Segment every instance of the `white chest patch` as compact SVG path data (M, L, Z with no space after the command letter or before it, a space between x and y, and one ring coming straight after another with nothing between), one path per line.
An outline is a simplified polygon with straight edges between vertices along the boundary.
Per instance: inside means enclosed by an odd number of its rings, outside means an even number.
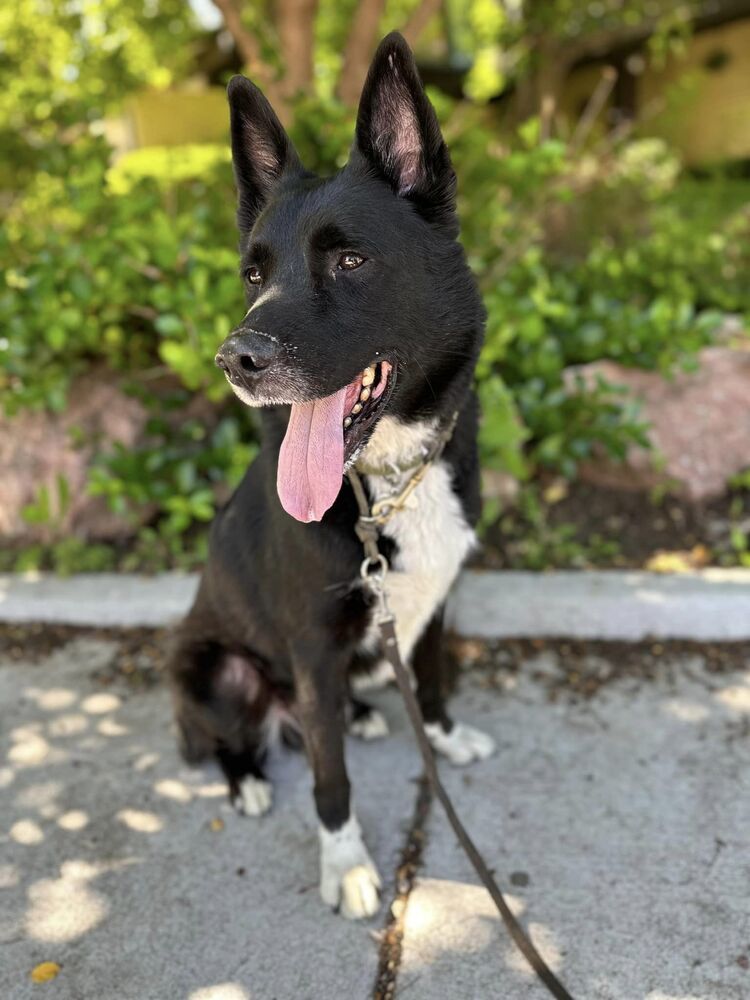
M386 593L389 606L395 617L399 650L403 659L407 659L433 614L445 599L466 557L476 543L475 534L466 521L458 498L452 489L450 470L446 463L440 461L430 468L403 508L392 516L383 529L383 534L394 540L398 549L386 578ZM364 454L367 465L387 466L388 461L404 464L421 455L434 432L434 424L404 425L393 418L383 417ZM365 475L369 490L375 501L401 491L413 474L413 470L392 475ZM370 624L363 644L372 650L377 644L377 626Z

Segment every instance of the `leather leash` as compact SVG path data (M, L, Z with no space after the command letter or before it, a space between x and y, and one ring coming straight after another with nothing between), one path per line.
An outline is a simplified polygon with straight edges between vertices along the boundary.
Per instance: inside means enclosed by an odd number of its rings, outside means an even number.
M366 553L360 571L364 585L370 588L377 600L376 620L379 630L383 654L391 665L413 729L431 789L440 802L460 844L495 904L512 939L542 983L556 1000L575 1000L551 970L513 913L481 854L466 830L440 780L433 752L424 729L424 721L405 666L399 653L395 628L395 618L388 605L385 590L385 581L389 566L387 559L378 549L378 539L381 529L394 514L403 507L408 498L424 477L429 467L439 459L452 435L458 416L456 412L402 492L370 505L361 477L354 468L347 474L358 504L359 516L355 529Z

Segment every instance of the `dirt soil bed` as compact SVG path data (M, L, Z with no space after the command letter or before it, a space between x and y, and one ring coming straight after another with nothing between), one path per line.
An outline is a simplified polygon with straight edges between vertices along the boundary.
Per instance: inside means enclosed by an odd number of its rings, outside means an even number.
M722 674L750 667L750 641L711 643L679 640L633 643L611 641L555 640L533 638L483 641L451 636L447 643L454 683L462 671L475 671L480 686L502 690L511 686L520 672L529 670L532 679L543 684L551 701L563 697L590 698L606 685L625 678L642 681L668 676L677 669L684 670L695 657L702 658L709 674ZM104 687L121 680L134 688L147 688L161 683L170 646L170 630L147 628L102 628L37 624L0 624L0 660L38 662L77 638L88 637L110 640L114 646L111 661L91 678Z
M520 569L595 567L644 568L671 571L713 565L741 565L750 532L750 491L734 490L709 503L697 504L671 495L655 496L640 492L618 491L577 481L560 487L541 489L541 496L551 496L554 502L542 500L536 515L531 520L520 508L507 511L487 533L480 563L488 567Z

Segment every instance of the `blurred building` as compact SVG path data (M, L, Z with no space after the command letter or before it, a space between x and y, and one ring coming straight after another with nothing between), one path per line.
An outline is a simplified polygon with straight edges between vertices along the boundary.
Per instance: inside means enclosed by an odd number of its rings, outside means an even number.
M666 139L690 166L697 167L750 158L750 8L745 16L736 13L725 23L699 22L682 55L670 55L660 67L648 57L647 38L606 51L575 66L563 86L559 103L559 118L572 128L598 86L604 67L613 66L618 73L603 115L612 126L626 119L636 120L640 133ZM224 89L209 82L221 75L209 59L209 70L179 89L145 92L128 101L121 118L106 123L106 134L119 153L150 146L174 146L190 143L223 142L227 137L228 113ZM424 67L426 81L459 93L461 72L432 64Z

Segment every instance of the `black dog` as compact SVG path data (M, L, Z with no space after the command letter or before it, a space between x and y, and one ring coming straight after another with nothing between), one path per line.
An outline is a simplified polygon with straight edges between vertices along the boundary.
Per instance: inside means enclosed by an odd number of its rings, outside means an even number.
M386 584L403 658L410 658L429 738L456 765L488 756L493 740L470 727L451 723L444 709L441 685L442 610L446 595L474 541L473 525L478 515L477 405L471 386L484 322L483 306L456 235L455 177L433 108L423 91L411 52L400 35L392 33L378 48L361 97L353 149L347 166L331 179L318 179L303 168L283 128L262 93L246 79L236 76L229 85L233 160L239 195L238 222L249 311L215 359L241 401L263 408L263 450L212 527L209 561L194 605L182 628L171 670L183 752L190 761L216 756L226 774L235 805L255 816L271 807L271 787L262 772L264 752L274 735L304 742L312 765L321 844L321 896L349 917L369 916L377 907L380 882L352 810L344 754L345 725L366 738L388 732L382 716L348 697L353 674L381 671L369 591L360 584L361 545L354 532L358 507L345 473L356 464L372 501L401 491L456 412L457 425L443 454L385 528L380 547L392 566Z

